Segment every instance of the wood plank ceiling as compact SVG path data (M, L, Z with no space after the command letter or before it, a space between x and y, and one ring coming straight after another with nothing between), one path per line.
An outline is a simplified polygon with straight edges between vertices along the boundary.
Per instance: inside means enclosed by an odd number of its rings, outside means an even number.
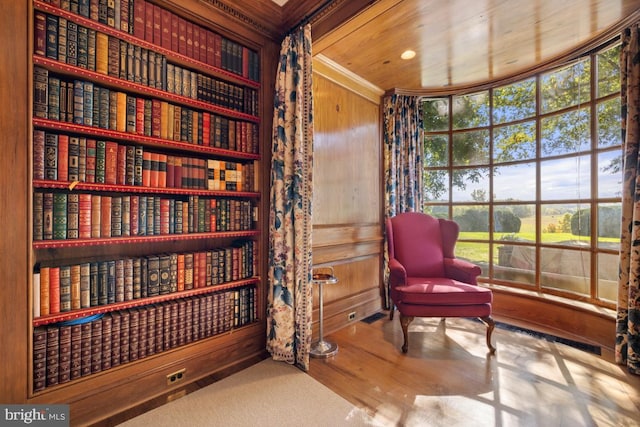
M608 30L638 19L640 0L379 0L370 2L359 14L317 37L314 30L313 53L336 63L382 90L401 89L420 92L446 92L513 76L572 52L579 46L609 37ZM282 28L293 25L320 5L319 1L287 1L282 8ZM415 59L400 60L400 54L407 49L415 50Z

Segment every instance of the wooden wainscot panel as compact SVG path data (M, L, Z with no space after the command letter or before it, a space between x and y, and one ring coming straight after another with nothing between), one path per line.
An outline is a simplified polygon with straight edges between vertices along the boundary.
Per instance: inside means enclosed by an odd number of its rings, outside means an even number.
M334 274L338 279L337 283L323 286L324 314L324 328L326 333L340 329L352 321L361 319L381 309L380 273L381 269L381 260L378 254L360 259L333 264ZM314 330L317 329L319 305L318 287L316 286L313 291L314 315ZM349 313L355 313L354 318L349 318Z
M370 224L349 224L327 225L317 225L313 227L313 247L315 248L340 244L357 243L372 241L381 241L382 237L381 225L372 223Z

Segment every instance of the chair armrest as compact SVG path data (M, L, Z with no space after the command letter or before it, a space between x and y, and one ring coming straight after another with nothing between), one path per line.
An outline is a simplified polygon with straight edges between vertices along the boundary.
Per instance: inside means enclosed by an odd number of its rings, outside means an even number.
M481 273L481 268L475 264L468 261L456 258L444 258L445 276L466 283L477 285L477 278Z
M394 287L393 286L405 284L407 279L407 274L405 269L400 262L393 258L389 260L389 268L390 272L389 281L390 286Z

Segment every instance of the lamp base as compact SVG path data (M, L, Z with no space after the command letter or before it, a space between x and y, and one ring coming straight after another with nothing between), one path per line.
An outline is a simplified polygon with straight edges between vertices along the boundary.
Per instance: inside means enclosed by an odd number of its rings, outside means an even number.
M326 358L332 356L336 354L338 350L338 345L336 344L322 340L316 342L312 344L310 352L310 357L321 358Z

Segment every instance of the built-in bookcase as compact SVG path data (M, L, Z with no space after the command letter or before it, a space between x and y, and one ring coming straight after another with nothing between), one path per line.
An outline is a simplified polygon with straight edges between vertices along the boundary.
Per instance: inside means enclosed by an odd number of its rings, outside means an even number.
M258 177L260 164L260 68L258 52L164 7L142 0L33 1L33 19L32 216L32 359L31 396L59 391L59 396L71 396L102 381L112 372L115 377L136 375L152 366L161 377L162 367L177 368L185 354L207 354L219 343L229 349L235 339L243 340L242 331L258 323L262 282L260 275L260 189ZM207 374L201 355L192 365L196 376ZM78 389L65 394L64 387Z

